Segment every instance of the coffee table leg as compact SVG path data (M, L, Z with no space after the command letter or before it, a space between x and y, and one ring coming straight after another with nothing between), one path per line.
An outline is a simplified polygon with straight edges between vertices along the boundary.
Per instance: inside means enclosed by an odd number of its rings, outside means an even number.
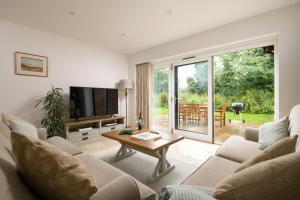
M174 169L175 167L173 164L172 166L168 160L167 162L166 156L166 152L167 154L168 147L164 147L163 149L159 151L157 155L158 155L159 160L156 166L152 175L152 179L150 180L154 181L158 180L161 177L165 175Z
M121 144L121 147L120 148L114 157L111 161L114 162L116 162L120 160L128 157L134 154L135 153L137 152L135 151L133 151L133 150L126 147L125 145Z

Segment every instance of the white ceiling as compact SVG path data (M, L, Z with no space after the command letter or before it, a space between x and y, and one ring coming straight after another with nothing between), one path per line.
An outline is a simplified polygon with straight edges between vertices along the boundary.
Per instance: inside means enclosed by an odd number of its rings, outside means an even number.
M265 12L292 4L300 1L300 0L0 0L0 18L17 23L29 26L43 30L67 36L98 45L126 54L130 54L184 37L206 30Z

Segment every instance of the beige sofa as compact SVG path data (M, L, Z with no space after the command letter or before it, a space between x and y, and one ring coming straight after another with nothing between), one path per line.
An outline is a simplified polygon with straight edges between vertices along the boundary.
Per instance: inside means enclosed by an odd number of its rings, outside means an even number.
M86 153L84 153L74 145L59 137L53 137L47 140L48 142L80 159L90 170L96 178L98 187L98 192L90 199L117 200L132 200L141 199L150 200L155 199L155 192L150 188L135 180L131 177L118 169ZM220 181L227 176L230 176L238 167L242 162L261 151L258 148L258 129L248 128L245 133L245 138L234 136L230 137L219 149L216 154L209 159L201 166L189 177L181 184L185 185L204 186L215 188ZM6 125L0 122L0 195L0 199L11 200L23 200L36 199L35 195L29 191L28 187L24 184L17 174L15 165L10 155L10 145L9 138L10 131ZM300 134L300 105L296 105L292 110L290 114L290 135ZM39 132L40 137L45 138L42 131ZM300 145L298 139L297 151L300 151Z
M46 134L44 130L39 129L39 138L43 139L66 152L80 159L85 166L89 169L96 179L98 190L90 199L93 200L141 200L139 199L148 200L155 200L155 192L150 188L134 179L134 178L128 175L124 172L86 153L84 153L77 147L60 137L54 137L47 139L44 134ZM38 199L29 189L24 183L18 175L16 167L11 155L10 134L10 130L6 124L1 121L0 124L0 200L25 200Z
M247 128L245 132L245 138L237 136L233 136L228 139L218 150L215 155L209 159L201 166L189 177L181 184L186 185L203 186L215 188L220 181L227 176L230 176L239 166L242 162L261 151L258 147L258 136L259 132L258 129L252 128ZM289 132L291 137L292 136L300 133L300 105L296 105L291 111L289 116L290 124ZM298 141L296 151L300 151L300 140L298 137Z

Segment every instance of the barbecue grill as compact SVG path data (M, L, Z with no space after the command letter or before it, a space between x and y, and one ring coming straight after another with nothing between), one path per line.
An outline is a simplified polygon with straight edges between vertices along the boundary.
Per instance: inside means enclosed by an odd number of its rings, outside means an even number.
M235 102L231 105L232 107L235 115L236 114L240 116L240 122L242 123L246 122L243 120L242 113L243 109L244 111L244 104L240 102Z
M237 102L233 102L235 103L231 103L233 104L231 105L233 109L235 114L239 115L241 111L245 110L244 109L244 107L243 103Z

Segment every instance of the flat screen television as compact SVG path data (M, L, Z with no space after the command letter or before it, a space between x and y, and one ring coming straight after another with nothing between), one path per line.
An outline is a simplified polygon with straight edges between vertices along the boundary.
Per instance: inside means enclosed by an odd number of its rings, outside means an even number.
M70 107L69 105L70 118L73 119L87 118L101 116L112 115L118 113L118 90L109 88L101 88L79 87L75 87L71 86L70 89Z

